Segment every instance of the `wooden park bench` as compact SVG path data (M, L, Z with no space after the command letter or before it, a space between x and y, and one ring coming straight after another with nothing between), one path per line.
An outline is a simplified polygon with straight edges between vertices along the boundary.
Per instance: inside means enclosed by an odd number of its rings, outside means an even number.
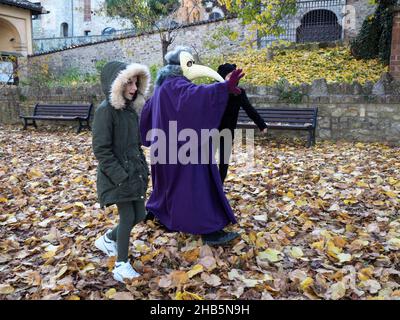
M318 107L313 108L303 108L299 109L291 108L256 108L257 111L264 120L268 130L272 129L289 130L299 130L308 131L308 139L307 148L315 144L315 133L317 125L317 121ZM246 112L240 108L237 128L252 128L256 127L252 120L248 118Z
M79 126L76 133L78 133L84 128L91 129L89 123L91 111L93 104L68 105L64 104L57 105L53 104L36 104L34 108L33 115L29 116L20 115L20 118L24 119L24 125L23 129L25 130L27 126L32 125L37 129L36 120L68 121L79 121ZM27 121L31 119L31 123Z

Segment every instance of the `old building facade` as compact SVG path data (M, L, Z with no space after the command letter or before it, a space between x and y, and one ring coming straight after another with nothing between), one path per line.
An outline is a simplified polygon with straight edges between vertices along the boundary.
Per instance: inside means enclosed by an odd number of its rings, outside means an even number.
M117 30L131 28L131 23L126 19L114 19L104 14L105 0L62 0L58 1L48 0L42 0L41 4L50 12L46 15L40 17L33 22L34 39L42 38L75 37L83 36L100 35L111 29Z

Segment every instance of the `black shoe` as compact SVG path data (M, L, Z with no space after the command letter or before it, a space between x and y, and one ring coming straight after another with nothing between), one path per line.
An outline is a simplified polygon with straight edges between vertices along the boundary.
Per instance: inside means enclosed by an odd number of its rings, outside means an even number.
M202 240L204 244L211 245L220 245L225 244L239 237L240 235L236 232L226 232L222 230L208 234L202 235Z

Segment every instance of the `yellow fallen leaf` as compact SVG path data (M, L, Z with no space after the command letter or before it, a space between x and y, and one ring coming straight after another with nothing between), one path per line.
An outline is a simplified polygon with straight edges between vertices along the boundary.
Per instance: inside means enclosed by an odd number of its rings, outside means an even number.
M0 203L5 203L9 200L7 199L2 197L1 199L0 197Z
M337 300L345 296L346 290L345 284L343 282L339 282L334 284L333 284L330 289L331 291L331 299L336 300Z
M51 250L53 251L49 251L44 254L41 256L43 259L47 259L51 258L55 256L56 252L55 250Z
M371 265L370 267L364 268L360 270L357 274L358 278L362 281L366 281L370 279L372 277L374 270L374 269Z
M303 257L304 254L301 248L299 247L292 247L290 251L290 254L292 257L297 259Z
M282 231L287 234L287 235L291 237L295 236L296 232L289 227L285 225L285 226L282 227Z
M95 266L91 263L87 264L82 270L83 272L87 272L93 270L95 270Z
M266 239L262 237L257 237L256 243L255 244L258 249L265 248L267 246Z
M300 288L304 291L308 289L312 284L313 286L314 281L311 277L307 277L307 278L303 280L300 284Z
M196 265L189 271L187 273L188 278L191 278L196 275L204 271L204 267L202 265L198 264Z
M105 294L106 298L110 299L114 298L113 297L117 292L115 288L112 288L108 290Z
M343 201L346 205L358 203L358 200L353 198L349 198L351 199L347 199Z
M277 262L281 260L282 259L280 256L282 253L280 251L273 249L269 249L271 248L259 253L258 256L261 260L267 260L271 262Z
M397 184L398 180L397 180L392 177L390 177L388 182L389 182L390 185L394 185Z
M159 250L161 249L157 250L140 258L143 263L145 263L151 260L159 254L160 254L161 250Z
M81 182L82 182L83 177L80 176L78 177L74 179L73 178L73 182L77 183L77 184Z
M301 199L296 201L296 205L297 207L301 207L306 205L309 203L304 199L303 198Z
M361 281L365 281L370 279L369 277L364 274L360 273L357 274L359 280Z
M309 229L313 229L314 225L314 223L310 220L308 220L303 224L302 229L304 231L305 231Z
M14 293L15 290L11 285L7 284L4 284L0 285L0 294L6 295Z
M86 207L82 202L75 202L74 205L76 207L83 209L87 208Z
M398 198L399 196L399 195L392 191L386 191L385 193L388 197L393 198Z
M80 297L75 295L71 295L73 296L70 296L66 299L69 300L80 300Z
M368 183L367 185L364 181L359 181L355 184L359 187L362 188L368 187Z
M196 294L185 291L183 293L179 291L176 293L175 300L205 300L202 297Z
M338 258L340 263L347 262L351 261L352 257L351 254L341 253L337 255L337 259Z
M315 249L320 250L322 251L324 248L324 240L320 240L320 241L315 242L311 244L311 248Z
M293 199L295 196L293 193L294 192L288 191L290 192L287 192L286 196L289 198Z
M36 178L41 178L43 176L42 172L41 172L38 170L34 168L30 170L27 174L29 178L29 179Z
M320 197L324 197L326 195L327 191L326 189L320 189L318 192L318 196Z
M341 253L341 248L335 246L334 242L330 240L327 242L327 246L326 251L328 255L332 257L337 258L337 255Z

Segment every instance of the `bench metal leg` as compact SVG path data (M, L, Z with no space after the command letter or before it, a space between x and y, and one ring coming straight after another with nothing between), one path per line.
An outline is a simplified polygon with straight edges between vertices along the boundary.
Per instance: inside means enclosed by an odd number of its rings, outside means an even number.
M89 121L85 121L86 123L87 124L83 124L83 121L80 120L79 122L79 126L77 130L77 134L79 134L82 130L83 129L85 128L89 130L90 132L91 128L89 124Z
M315 146L316 144L316 134L315 129L311 132L313 132L312 141L312 145Z
M312 144L313 138L313 133L310 129L308 132L308 134L307 147L310 148Z
M32 120L32 123L30 123L27 121L29 120L24 118L23 121L24 119L24 123L23 130L26 130L28 126L34 126L37 130L37 125L35 121L36 120Z
M80 120L79 122L79 125L77 130L77 134L79 134L82 128L82 124Z

